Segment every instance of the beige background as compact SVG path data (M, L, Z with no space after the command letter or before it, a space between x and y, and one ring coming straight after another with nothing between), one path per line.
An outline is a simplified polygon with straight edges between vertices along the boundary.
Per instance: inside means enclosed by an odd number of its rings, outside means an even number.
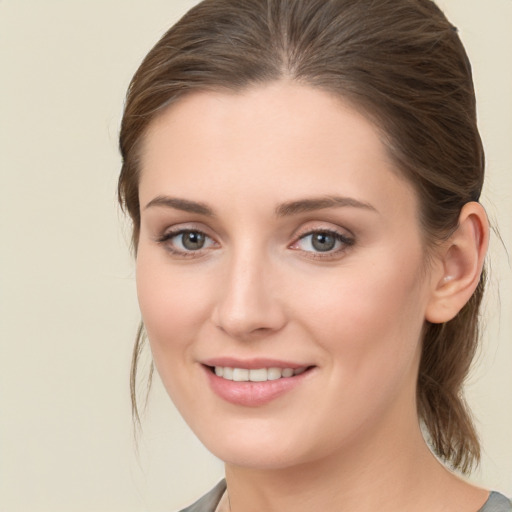
M83 511L171 511L198 496L222 476L222 464L209 455L183 424L157 382L146 418L137 460L132 436L127 382L132 339L138 320L133 268L121 216L115 203L115 184L120 162L117 152L117 134L125 89L141 58L167 27L195 2L183 0L67 0L0 0L0 465L0 512ZM441 4L461 32L474 66L479 99L480 124L488 155L488 175L484 201L492 220L499 226L504 243L512 252L512 0L441 0ZM487 307L488 326L479 363L467 388L480 429L485 449L482 467L473 480L512 495L512 273L505 251L495 235L492 250L492 284Z

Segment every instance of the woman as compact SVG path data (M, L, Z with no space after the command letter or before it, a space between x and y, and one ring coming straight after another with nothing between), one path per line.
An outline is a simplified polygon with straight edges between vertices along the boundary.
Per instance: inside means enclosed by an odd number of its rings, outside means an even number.
M490 231L485 212L478 202L483 181L484 155L476 124L475 101L469 62L455 30L430 0L206 0L191 10L149 53L130 84L120 138L123 166L119 184L119 198L133 220L139 302L154 361L166 389L188 424L209 450L225 462L226 479L188 511L319 510L354 511L509 511L512 507L506 498L468 484L437 461L466 473L478 462L480 446L460 391L477 346L478 312L485 282L483 266ZM134 352L132 391L143 334L141 329Z

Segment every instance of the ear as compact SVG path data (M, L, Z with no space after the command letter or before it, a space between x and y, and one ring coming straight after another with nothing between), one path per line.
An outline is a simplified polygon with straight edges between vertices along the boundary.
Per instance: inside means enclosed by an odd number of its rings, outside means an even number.
M425 319L433 323L444 323L454 318L471 297L479 282L488 245L489 235L489 223L484 209L478 202L469 202L462 208L457 229L441 247L436 259L436 270L433 275L433 290L426 310Z

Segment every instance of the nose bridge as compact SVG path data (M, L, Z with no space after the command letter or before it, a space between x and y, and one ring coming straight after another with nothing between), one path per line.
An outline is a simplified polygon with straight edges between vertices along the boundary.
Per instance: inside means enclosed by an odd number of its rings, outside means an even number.
M271 332L280 329L285 322L284 313L277 295L276 283L273 277L272 261L268 254L261 248L257 249L252 242L248 241L233 249L226 262L226 267L219 295L219 299L215 309L214 321L217 326L233 337L243 338L255 333Z

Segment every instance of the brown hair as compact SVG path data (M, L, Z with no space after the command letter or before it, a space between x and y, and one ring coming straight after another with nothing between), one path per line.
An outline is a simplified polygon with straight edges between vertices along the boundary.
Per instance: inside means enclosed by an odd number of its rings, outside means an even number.
M240 90L251 85L284 79L298 82L336 94L365 112L382 131L384 141L401 172L416 188L421 205L420 217L429 246L447 237L457 226L459 214L464 204L479 199L484 173L483 150L476 123L475 97L469 61L455 29L431 0L205 0L192 9L166 33L145 58L130 84L120 135L120 146L123 162L119 183L119 200L133 220L133 243L136 251L140 224L138 192L140 145L149 124L167 106L185 95L198 90ZM471 299L454 319L442 325L426 323L417 389L418 412L434 452L452 466L466 473L479 460L480 450L478 439L462 395L462 385L470 367L478 343L478 313L486 278L482 275L479 285ZM138 419L135 391L137 363L144 337L141 328L134 350L131 384L134 416Z

